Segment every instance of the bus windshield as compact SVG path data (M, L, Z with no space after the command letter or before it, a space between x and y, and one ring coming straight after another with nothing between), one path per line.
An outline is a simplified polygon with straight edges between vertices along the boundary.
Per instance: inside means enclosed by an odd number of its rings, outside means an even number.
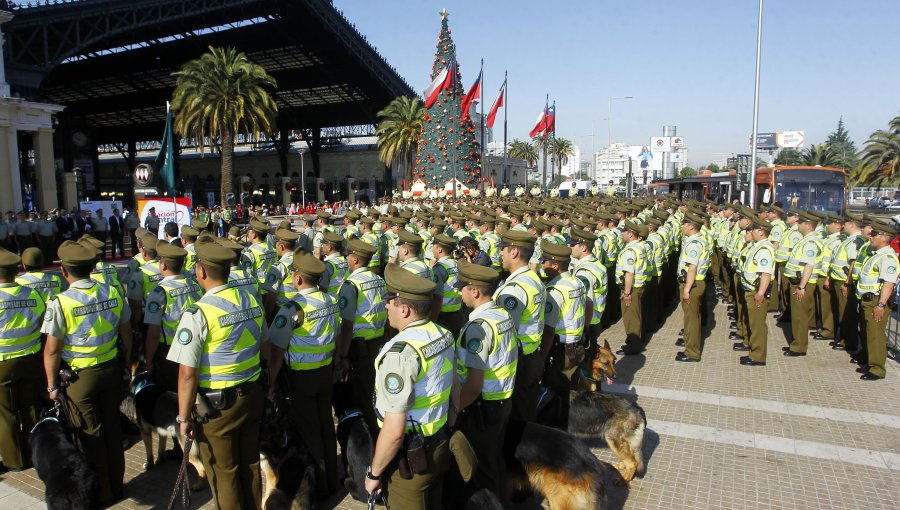
M792 207L803 210L809 210L840 212L845 208L845 178L843 173L829 170L805 169L792 169L775 171L775 200L783 203L785 208Z

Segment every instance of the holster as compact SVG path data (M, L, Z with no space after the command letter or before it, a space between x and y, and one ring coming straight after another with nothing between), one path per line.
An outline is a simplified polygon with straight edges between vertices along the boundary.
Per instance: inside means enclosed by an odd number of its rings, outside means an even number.
M428 472L429 463L425 443L425 437L418 430L406 435L404 439L405 451L405 457L411 473L420 475Z

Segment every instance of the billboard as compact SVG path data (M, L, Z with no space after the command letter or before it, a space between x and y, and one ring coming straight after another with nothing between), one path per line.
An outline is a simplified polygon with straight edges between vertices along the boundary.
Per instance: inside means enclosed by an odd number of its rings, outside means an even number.
M649 150L657 152L670 152L672 147L671 142L671 137L663 136L658 136L656 137L651 137L650 141L650 145Z
M88 211L92 213L95 213L97 209L102 209L105 217L113 216L112 212L115 208L122 212L122 201L83 201L79 203L80 211Z
M160 219L161 226L171 221L176 222L179 226L179 231L183 225L190 225L192 220L191 211L191 198L177 198L177 205L170 199L137 199L137 213L140 220L140 225L143 226L148 215L151 207L155 208L155 212ZM164 235L163 228L160 228L159 234L164 240Z
M684 146L684 142L683 138L679 136L676 136L671 138L671 147L676 149L685 147Z
M778 147L785 148L800 148L804 146L805 138L805 131L785 131L777 133L776 142Z
M756 146L757 150L776 150L778 147L776 140L777 136L776 133L757 133L756 142Z

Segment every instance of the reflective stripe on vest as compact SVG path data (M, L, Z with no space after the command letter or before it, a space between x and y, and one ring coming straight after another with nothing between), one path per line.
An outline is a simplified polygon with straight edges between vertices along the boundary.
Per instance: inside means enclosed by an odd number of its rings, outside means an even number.
M202 297L202 290L199 285L193 278L189 278L184 275L179 275L172 279L160 281L158 285L152 292L160 291L165 293L165 306L161 320L161 331L160 342L166 345L171 345L179 323L186 309Z
M815 272L820 278L824 278L829 274L830 270L831 261L839 245L841 244L842 240L839 233L835 234L832 234L825 238L823 243L822 258L816 267Z
M368 270L351 273L344 284L354 285L357 292L357 305L353 325L353 337L369 340L383 336L385 324L387 319L387 313L384 299L386 288L384 280L374 273Z
M194 304L203 315L207 322L207 336L204 340L204 348L199 369L198 382L199 387L213 390L236 386L247 381L256 380L260 374L260 339L263 327L264 313L260 305L251 293L240 291L228 285L214 293L205 295Z
M793 247L802 238L802 234L798 232L797 225L794 225L787 229L782 236L781 242L775 253L775 259L777 263L786 263Z
M883 253L880 250L867 259L860 269L859 279L856 288L857 297L861 298L866 293L880 294L882 287L884 283L896 283L896 274L893 282L884 282L879 278L880 274L879 268L877 267L880 262L892 256L896 259L896 253L888 245Z
M253 293L255 297L259 298L259 283L258 279L248 273L246 269L240 268L231 268L229 274L228 281L228 285L233 288L244 289L249 292Z
M164 278L159 269L158 261L150 261L139 268L142 279L142 295L145 299L149 292Z
M75 371L97 365L113 359L117 354L118 329L124 304L124 300L118 290L114 287L93 282L88 288L72 287L57 296L66 324L66 335L62 342L61 356Z
M818 236L811 234L804 237L792 247L789 257L785 265L785 274L789 277L794 277L798 278L802 277L806 264L799 261L800 257L804 255L804 252L808 252L814 249L816 251L814 267L818 265L822 257L822 241ZM813 283L817 282L817 276L814 270L810 276L808 282ZM809 245L813 244L814 248Z
M349 273L348 264L343 256L332 254L327 257L324 262L331 267L330 277L328 283L327 293L333 296L337 296L340 287L346 279Z
M458 265L456 260L450 257L446 257L437 261L437 264L441 265L447 272L447 279L444 283L443 288L443 300L441 308L441 312L454 312L460 310L462 305L460 293L455 286L458 282Z
M194 274L197 260L195 244L192 243L187 246L183 248L188 252L186 258L185 256L184 269L183 267L185 273Z
M93 280L106 285L114 286L124 298L125 294L125 290L119 279L118 272L116 267L102 261L98 261L94 269L89 276Z
M865 263L873 254L871 251L871 245L870 241L865 241L859 249L856 262L854 265L852 273L853 281L858 283L861 268Z
M502 264L501 261L500 238L495 232L489 231L481 236L482 242L481 248L485 251L491 260L493 268L499 270Z
M584 258L577 261L575 265L574 274L578 278L581 273L589 273L594 276L596 283L592 291L593 312L591 324L596 324L600 322L601 316L605 309L605 305L607 297L607 272L596 259L586 260ZM586 290L588 287L586 280L583 280Z
M293 284L291 267L293 260L293 254L288 254L276 263L279 266L278 271L282 276L281 280L270 284L276 289L276 305L280 306L285 304L297 295L297 291ZM270 273L269 279L276 273Z
M372 257L367 267L379 267L381 264L381 254L382 250L381 243L378 236L373 231L369 231L363 233L360 239L375 248L375 253Z
M38 292L34 289L24 286L14 285L0 288L0 362L36 353L41 350L40 333L40 328L46 305Z
M400 263L399 267L407 270L420 277L431 281L435 280L432 268L424 260L416 258L409 259Z
M491 329L493 341L492 350L488 354L487 367L484 371L484 379L482 389L482 399L487 400L503 400L511 397L515 382L518 354L515 329L511 318L506 311L495 305L477 312L477 317L472 319L472 323L478 323ZM460 378L461 384L465 383L468 368L464 365L468 350L468 346L461 344L465 334L464 327L456 344L457 372Z
M260 283L264 283L270 268L276 262L277 254L264 242L258 242L245 249L244 253L247 258L245 262L245 269L249 269L256 277Z
M758 268L754 262L758 253L764 250L768 251L770 256L774 258L774 246L766 239L752 244L746 255L745 260L741 268L741 281L745 290L756 290L755 286L760 275L758 271Z
M45 302L47 302L62 291L62 280L59 275L47 272L37 271L30 271L16 277L15 282L20 285L34 289L42 296Z
M451 332L429 321L422 324L407 327L398 333L390 343L386 345L375 361L376 370L380 365L385 354L400 341L415 350L419 358L420 368L413 390L415 397L412 407L407 411L407 420L406 431L420 430L425 437L430 437L439 431L446 423L453 377L453 340ZM381 411L376 410L379 427L383 426ZM376 377L376 395L378 386L381 382Z
M518 286L526 295L527 300L517 328L517 341L526 356L535 352L540 346L543 331L544 321L545 290L544 285L533 270L529 269L516 275L514 279L509 279L497 291L493 297L495 303L503 309L504 303L498 300L505 288L512 285Z
M645 254L645 248L641 242L633 242L626 245L619 255L619 259L623 259L627 262L633 259L634 272L634 286L638 288L644 287L647 281L648 277L644 260ZM616 270L616 277L617 283L621 286L624 282L625 269L621 265L617 263ZM634 258L628 257L630 253Z
M554 326L555 332L561 343L570 344L580 341L583 334L585 322L584 317L584 309L586 294L585 288L581 281L570 275L559 275L548 283L547 290L548 295L551 290L555 290L562 295L563 301L558 320Z
M852 244L856 244L858 250L863 243L862 239L857 232L840 243L833 253L830 263L830 279L846 282L849 276L848 271L850 264L848 247ZM857 258L861 254L857 251Z
M311 370L331 364L335 347L335 341L340 322L339 308L334 297L319 290L308 293L299 293L289 302L288 306L294 306L303 312L304 321L293 328L292 336L287 351L288 364L292 370Z
M691 245L695 240L700 246L700 252L696 255L698 260L695 281L704 281L709 269L711 254L710 255L709 245L699 234L696 238L692 236L685 240L685 243L678 261L677 276L682 276L682 270L687 271L687 265L684 260L684 256L685 250L691 249Z

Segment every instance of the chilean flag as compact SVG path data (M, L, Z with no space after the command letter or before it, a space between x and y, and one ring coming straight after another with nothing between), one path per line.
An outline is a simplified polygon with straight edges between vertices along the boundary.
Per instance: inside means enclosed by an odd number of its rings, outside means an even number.
M545 123L545 135L555 131L555 103L549 107L546 118Z
M430 108L437 100L441 92L452 87L453 79L453 64L451 61L435 78L433 81L425 91L424 95L425 99L425 107Z
M461 103L462 111L462 118L465 119L470 117L470 109L473 102L481 98L481 81L483 73L482 71L470 89L463 98Z
M534 128L530 131L529 136L532 138L539 135L543 137L546 129L546 125L548 110L548 108L545 104L545 107L539 115L536 121Z
M506 81L504 81L499 93L489 112L486 122L487 127L492 128L494 124L497 113L499 108L504 105L506 89Z

